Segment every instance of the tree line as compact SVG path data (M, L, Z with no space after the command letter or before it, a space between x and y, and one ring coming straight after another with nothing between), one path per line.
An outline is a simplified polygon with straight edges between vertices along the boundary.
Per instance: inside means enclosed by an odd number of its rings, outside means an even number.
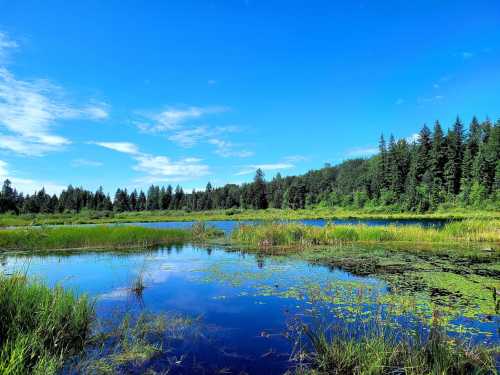
M208 182L205 191L194 191L187 193L179 186L152 186L146 191L118 189L112 198L100 188L94 192L70 185L58 195L48 195L43 188L31 195L19 194L8 179L4 182L0 196L0 212L31 213L79 212L83 210L104 211L186 210L197 211L216 209L253 209L280 208L301 209L309 207L346 207L351 208L382 207L386 209L425 212L443 206L467 206L500 208L500 119L494 124L488 119L480 123L475 116L466 130L459 117L445 134L438 120L431 129L424 124L415 140L396 139L391 135L387 142L382 134L379 143L379 151L374 157L352 159L335 166L327 164L321 169L310 171L303 175L282 177L279 173L268 182L261 169L257 170L253 182L239 185L231 184L215 188Z

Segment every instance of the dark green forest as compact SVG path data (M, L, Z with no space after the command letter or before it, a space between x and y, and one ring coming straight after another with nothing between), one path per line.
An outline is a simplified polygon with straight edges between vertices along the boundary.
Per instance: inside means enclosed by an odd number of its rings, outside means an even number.
M379 207L394 211L428 212L443 207L467 207L500 209L500 119L494 124L488 119L480 123L475 116L466 130L459 117L445 133L438 120L431 129L424 124L416 141L410 142L405 139L395 139L392 135L387 139L382 135L379 141L379 153L373 157L353 159L334 166L327 164L321 169L310 171L303 175L282 177L279 173L267 182L262 170L257 170L253 182L240 185L228 184L222 187L214 187L208 182L205 191L184 192L181 186L151 186L147 192L118 189L112 198L101 189L93 192L71 185L58 196L47 194L43 188L31 195L19 194L7 179L4 183L0 196L0 212L31 213L77 212L84 210L111 211L178 210L199 211L203 210L241 208L264 209L268 207L298 209L320 207L343 207L356 209Z

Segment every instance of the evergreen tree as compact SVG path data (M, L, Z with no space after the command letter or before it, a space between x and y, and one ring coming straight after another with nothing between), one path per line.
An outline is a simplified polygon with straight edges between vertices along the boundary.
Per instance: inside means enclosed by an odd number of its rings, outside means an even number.
M252 206L256 209L267 209L268 205L266 194L266 185L263 171L259 168L256 172L254 179L252 188L253 202Z
M459 193L460 189L461 174L462 170L463 150L463 126L459 118L457 117L452 130L449 130L447 136L447 161L444 169L444 173L446 184L446 188L449 195L455 195Z

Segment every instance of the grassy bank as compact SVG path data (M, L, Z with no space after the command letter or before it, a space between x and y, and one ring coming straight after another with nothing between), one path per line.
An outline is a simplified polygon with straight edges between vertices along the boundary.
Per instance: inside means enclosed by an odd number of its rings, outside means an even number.
M79 354L83 349L90 334L90 327L94 314L92 303L85 297L78 298L73 294L60 288L51 289L42 284L28 281L24 276L17 275L10 277L0 275L0 374L10 375L33 374L56 374L66 359L73 355Z
M397 242L430 243L465 242L500 242L500 220L465 220L446 224L443 228L424 228L420 226L378 226L356 225L329 225L322 227L316 227L299 224L281 224L273 223L258 225L243 225L232 232L232 241L236 243L262 247L281 246L285 247L294 246L333 245L354 242Z
M287 220L310 219L325 219L329 220L340 219L413 219L427 220L479 218L488 219L500 219L500 211L475 210L460 208L441 210L435 212L422 214L411 212L386 211L379 209L350 210L340 209L317 208L315 209L292 210L286 209L249 210L232 209L228 210L217 210L197 212L177 211L151 211L129 212L103 212L83 211L79 213L45 214L28 214L24 215L4 214L0 215L0 226L19 226L61 224L88 224L111 223L142 222L177 221L240 220Z
M202 225L194 225L192 229L157 229L132 226L94 226L86 227L70 226L17 229L0 230L0 250L39 250L62 249L87 249L91 248L100 249L135 248L139 247L144 248L153 246L203 240L219 234L216 230L206 228Z

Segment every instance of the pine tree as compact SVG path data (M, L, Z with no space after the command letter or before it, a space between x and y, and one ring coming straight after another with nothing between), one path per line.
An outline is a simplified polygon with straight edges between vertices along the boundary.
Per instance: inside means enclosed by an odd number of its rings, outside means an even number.
M253 202L252 206L256 209L264 209L268 207L268 204L266 194L266 184L264 179L264 175L263 171L259 168L256 172L253 183Z
M448 194L455 195L459 193L462 170L463 150L463 126L459 118L457 117L452 130L449 130L447 136L447 162L445 165L445 169L444 173L446 182L446 186Z

